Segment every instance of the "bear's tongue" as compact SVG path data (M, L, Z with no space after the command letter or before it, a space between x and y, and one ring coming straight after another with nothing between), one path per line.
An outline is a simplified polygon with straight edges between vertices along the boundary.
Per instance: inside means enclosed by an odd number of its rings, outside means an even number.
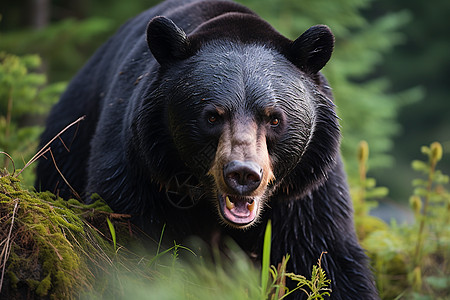
M256 210L257 206L256 204L256 200L247 198L238 197L223 195L221 200L221 209L223 213L223 217L227 220L237 225L245 225L251 223L255 219L256 215Z

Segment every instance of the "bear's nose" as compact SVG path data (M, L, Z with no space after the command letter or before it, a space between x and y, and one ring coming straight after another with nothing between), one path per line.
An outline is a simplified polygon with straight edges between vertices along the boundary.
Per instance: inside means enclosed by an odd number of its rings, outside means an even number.
M243 161L235 160L225 165L223 170L225 183L231 189L236 193L240 195L244 195L252 192L259 186L262 179L263 170L257 163L250 161Z

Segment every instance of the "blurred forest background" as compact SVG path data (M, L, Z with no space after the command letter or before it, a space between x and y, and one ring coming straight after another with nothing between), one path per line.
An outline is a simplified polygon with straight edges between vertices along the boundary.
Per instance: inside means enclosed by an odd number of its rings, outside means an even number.
M356 154L359 141L366 140L370 146L369 174L377 179L377 184L390 188L389 198L397 202L407 202L411 188L412 171L410 162L420 156L419 147L439 140L444 146L444 160L440 165L445 174L450 172L450 100L450 36L448 32L449 23L450 1L391 0L238 0L253 9L282 33L293 39L314 24L328 24L336 36L335 53L324 71L333 88L343 130L342 150L351 181L357 178ZM93 53L123 22L160 1L152 0L135 0L131 1L113 0L2 0L0 6L0 149L12 155L19 169L34 153L45 114L71 78Z

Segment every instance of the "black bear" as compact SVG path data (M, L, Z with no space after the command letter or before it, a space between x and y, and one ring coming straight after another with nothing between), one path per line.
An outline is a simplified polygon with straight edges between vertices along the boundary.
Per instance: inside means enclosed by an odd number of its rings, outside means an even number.
M50 114L40 143L44 145L67 125L81 116L86 116L84 121L66 131L50 146L57 165L72 189L65 185L51 158L39 160L36 189L53 191L68 199L77 190L87 202L91 193L98 193L117 212L131 214L133 221L151 236L158 238L162 227L166 225L165 234L177 240L194 235L209 241L229 235L246 251L256 258L260 257L263 236L268 219L273 220L272 264L278 264L283 255L290 254L288 271L307 276L323 251L328 253L323 258L322 265L331 281L331 299L378 299L366 255L358 244L352 220L352 208L339 151L340 132L330 87L320 71L329 60L333 49L334 38L328 27L321 25L311 27L294 41L285 38L249 9L230 1L169 0L141 14L124 25L95 54L76 76Z

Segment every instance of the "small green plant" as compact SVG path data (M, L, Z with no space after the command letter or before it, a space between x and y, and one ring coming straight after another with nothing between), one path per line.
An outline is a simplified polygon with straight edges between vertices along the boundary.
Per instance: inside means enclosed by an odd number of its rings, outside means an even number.
M352 182L351 193L355 214L354 218L357 234L360 240L362 240L371 232L381 229L386 229L386 224L379 219L369 215L370 210L378 205L377 200L384 197L388 194L388 189L384 187L376 187L376 179L367 177L369 153L369 144L365 141L360 141L358 148L357 156L358 166L358 179L356 182Z
M286 273L286 267L289 259L289 255L286 255L279 264L277 268L273 265L269 266L270 262L271 234L271 220L267 223L264 241L261 276L261 285L263 294L261 299L280 300L285 298L295 292L302 291L308 296L307 300L319 299L323 300L325 296L330 296L331 289L327 287L331 284L331 280L326 278L325 271L322 269L321 264L322 255L327 252L323 252L318 260L318 264L313 266L311 277L311 279L307 279L305 276L292 273ZM286 286L286 281L287 277L297 283L297 286L290 291ZM272 278L272 282L269 286L269 271Z
M414 191L409 201L415 217L415 222L411 224L398 224L393 221L389 226L385 224L368 228L367 224L371 224L374 218L367 214L369 211L368 204L361 201L362 195L367 195L366 191L362 192L358 189L362 188L367 189L367 185L360 185L352 188L355 206L361 205L366 206L355 215L355 221L358 233L364 233L359 237L363 246L367 251L374 269L378 289L382 299L446 299L450 291L450 237L450 195L446 187L450 178L437 169L437 164L441 160L443 151L441 145L436 142L422 148L422 153L428 157L425 161L418 160L412 161L412 168L424 177L413 180ZM360 166L361 178L365 178L366 169ZM360 164L366 161L362 155L359 160Z
M161 233L157 248L156 253L148 262L146 265L150 268L154 266L155 266L156 262L162 258L164 256L168 254L171 254L172 258L171 263L171 271L174 272L175 270L175 264L179 256L179 250L184 250L191 254L195 257L197 256L195 252L190 249L189 248L179 244L174 241L174 246L162 251L160 251L164 234L165 229L165 225L164 223Z
M412 162L412 168L424 175L426 179L421 178L413 180L414 192L410 199L410 203L414 212L416 219L415 230L416 240L413 253L410 280L414 291L421 293L427 290L435 292L438 296L444 289L444 291L450 292L450 216L450 193L444 188L449 181L449 177L437 169L437 164L442 158L443 149L440 143L434 142L429 147L425 146L421 149L423 154L427 156L427 161L416 160Z
M308 300L319 299L323 300L325 296L330 296L332 290L328 287L332 280L326 278L325 272L321 266L321 260L323 255L327 252L323 252L318 260L317 265L313 265L312 273L310 281L303 276L291 273L285 274L291 279L298 282L296 288L291 291L292 292L296 290L296 289L300 289L308 295ZM307 287L307 289L304 288Z

